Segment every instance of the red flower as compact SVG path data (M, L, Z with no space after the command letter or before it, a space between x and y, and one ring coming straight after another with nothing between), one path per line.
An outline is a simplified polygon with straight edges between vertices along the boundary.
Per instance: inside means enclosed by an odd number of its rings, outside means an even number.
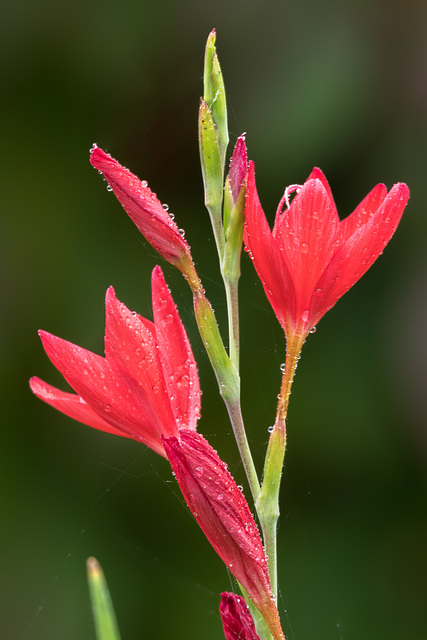
M107 290L106 301L105 358L43 331L40 334L47 355L77 394L63 392L49 385L38 378L32 378L29 385L38 397L67 415L94 428L140 441L161 455L166 456L161 439L162 435L176 436L181 428L195 430L200 410L200 392L197 368L187 336L159 266L154 268L152 276L152 296L154 323L131 311L116 298L112 286Z
M322 172L315 168L303 186L295 185L288 188L278 206L273 231L271 232L260 204L255 184L254 165L251 161L247 181L245 216L245 243L265 290L267 296L288 338L292 336L304 336L337 301L369 268L382 252L396 229L409 197L409 190L404 183L395 184L388 194L385 185L379 184L365 197L350 216L340 222L329 186ZM289 205L289 193L296 190L297 194Z
M244 598L233 593L226 592L221 594L220 612L223 625L224 633L226 640L260 640L256 632L255 625Z
M101 149L94 145L91 151L90 162L105 178L117 198L127 213L147 240L167 261L181 269L185 273L192 269L192 261L189 246L183 236L183 232L179 230L171 215L167 214L167 205L163 206L156 196L149 188L146 182L142 181Z
M178 437L164 437L163 441L166 453L187 504L214 549L235 577L244 588L265 619L275 638L283 637L276 607L272 597L267 562L258 529L246 500L218 455L206 440L199 434L193 431L181 430Z

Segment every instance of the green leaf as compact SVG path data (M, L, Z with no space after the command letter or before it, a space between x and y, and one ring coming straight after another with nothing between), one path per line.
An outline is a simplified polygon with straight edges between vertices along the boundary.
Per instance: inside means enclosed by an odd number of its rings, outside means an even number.
M112 602L105 578L98 561L92 557L87 560L87 569L90 595L91 601L97 640L120 640L120 636L117 624Z

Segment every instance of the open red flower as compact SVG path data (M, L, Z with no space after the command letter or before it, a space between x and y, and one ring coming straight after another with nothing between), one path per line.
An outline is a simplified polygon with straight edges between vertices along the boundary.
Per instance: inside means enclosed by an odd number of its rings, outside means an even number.
M409 197L409 190L404 183L395 184L388 194L385 185L379 184L366 196L351 215L340 221L328 183L323 173L316 167L302 186L294 185L286 190L277 210L273 231L269 227L259 200L255 183L254 165L251 161L247 181L245 213L245 244L264 287L267 296L288 338L295 336L304 336L337 301L369 268L382 252L396 229ZM293 190L298 192L289 205L289 195Z
M203 437L197 432L181 429L178 437L164 437L163 441L166 453L187 504L214 549L235 577L244 588L268 624L275 639L283 637L276 606L272 596L267 561L258 529L245 497L217 453Z
M95 145L91 148L90 163L103 174L111 189L129 216L147 240L167 261L176 266L185 274L192 272L192 260L189 246L171 215L167 213L167 205L162 205L156 196L147 185L146 181L142 181L100 148Z
M256 632L254 621L250 613L247 605L243 597L229 592L221 593L220 613L223 625L224 633L226 640L260 640Z
M159 266L154 268L152 276L152 298L154 323L129 310L124 304L118 301L112 287L107 290L106 301L105 358L43 331L40 334L46 353L76 393L63 392L35 377L30 380L31 389L38 397L67 415L85 424L103 431L135 439L145 444L161 455L165 456L161 435L177 436L180 429L195 430L200 411L200 390L197 369L189 341Z

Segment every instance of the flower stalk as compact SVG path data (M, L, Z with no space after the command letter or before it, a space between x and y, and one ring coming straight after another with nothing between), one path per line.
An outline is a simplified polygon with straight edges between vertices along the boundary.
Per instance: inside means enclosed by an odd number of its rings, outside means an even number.
M275 423L270 434L265 461L262 486L256 504L257 513L260 521L269 565L270 576L273 593L277 599L278 584L277 573L277 525L280 514L279 499L282 474L287 441L286 424L287 412L292 385L304 340L304 336L297 336L287 342L286 358L277 408Z

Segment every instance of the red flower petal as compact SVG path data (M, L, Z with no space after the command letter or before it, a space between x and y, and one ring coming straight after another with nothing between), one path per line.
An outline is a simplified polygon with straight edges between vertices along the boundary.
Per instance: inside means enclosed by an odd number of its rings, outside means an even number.
M43 381L36 377L30 379L30 387L34 394L42 400L60 411L66 415L82 423L102 431L124 437L131 437L125 432L114 427L105 421L78 395L61 391Z
M371 216L375 214L387 195L387 190L384 184L377 184L372 190L361 202L352 213L340 222L340 231L343 242L346 240L359 228L367 223Z
M144 443L163 455L160 439L162 431L162 425L151 404L149 397L139 384L124 371L116 367L103 358L91 352L45 332L40 332L43 344L48 356L70 385L99 416L119 430L123 430L131 437Z
M177 424L172 413L171 406L157 347L156 334L153 323L132 312L115 297L114 290L111 286L107 291L106 299L105 353L108 361L123 369L133 380L137 381L149 398L154 411L162 423L162 432L166 435L177 435Z
M317 179L321 181L328 195L329 199L333 204L336 209L335 204L332 192L329 184L322 170L315 166L306 181L313 179Z
M155 267L152 274L152 301L157 344L166 386L168 399L171 405L176 425L180 428L196 429L197 422L200 416L200 388L197 367L188 338L171 295L165 281L160 267Z
M266 620L276 637L281 637L280 625L276 608L272 596L267 563L261 539L251 511L241 491L217 454L205 439L197 433L189 430L181 430L178 438L162 438L166 453L187 504L211 544L220 557L247 592L249 596Z
M257 192L255 182L254 163L250 161L246 193L244 242L258 274L262 282L267 296L277 316L280 323L285 330L293 326L296 302L294 285L287 265L274 239L261 206Z
M136 176L99 148L95 146L91 151L90 163L104 175L117 198L127 213L150 244L169 262L178 266L183 257L191 259L189 246L179 232L178 227L165 210L155 194Z
M395 184L376 212L370 216L367 222L358 227L355 231L337 250L317 284L316 292L311 305L310 315L315 323L352 286L359 280L379 256L395 232L409 197L409 190L405 184Z
M317 179L309 179L292 201L290 208L280 215L273 230L273 235L282 252L283 257L291 274L297 296L296 319L309 310L312 294L317 281L337 247L336 243L339 225L339 221L335 206L322 182Z
M223 625L224 633L226 640L259 640L259 636L257 635L254 622L244 598L233 593L226 592L221 594L220 613Z

